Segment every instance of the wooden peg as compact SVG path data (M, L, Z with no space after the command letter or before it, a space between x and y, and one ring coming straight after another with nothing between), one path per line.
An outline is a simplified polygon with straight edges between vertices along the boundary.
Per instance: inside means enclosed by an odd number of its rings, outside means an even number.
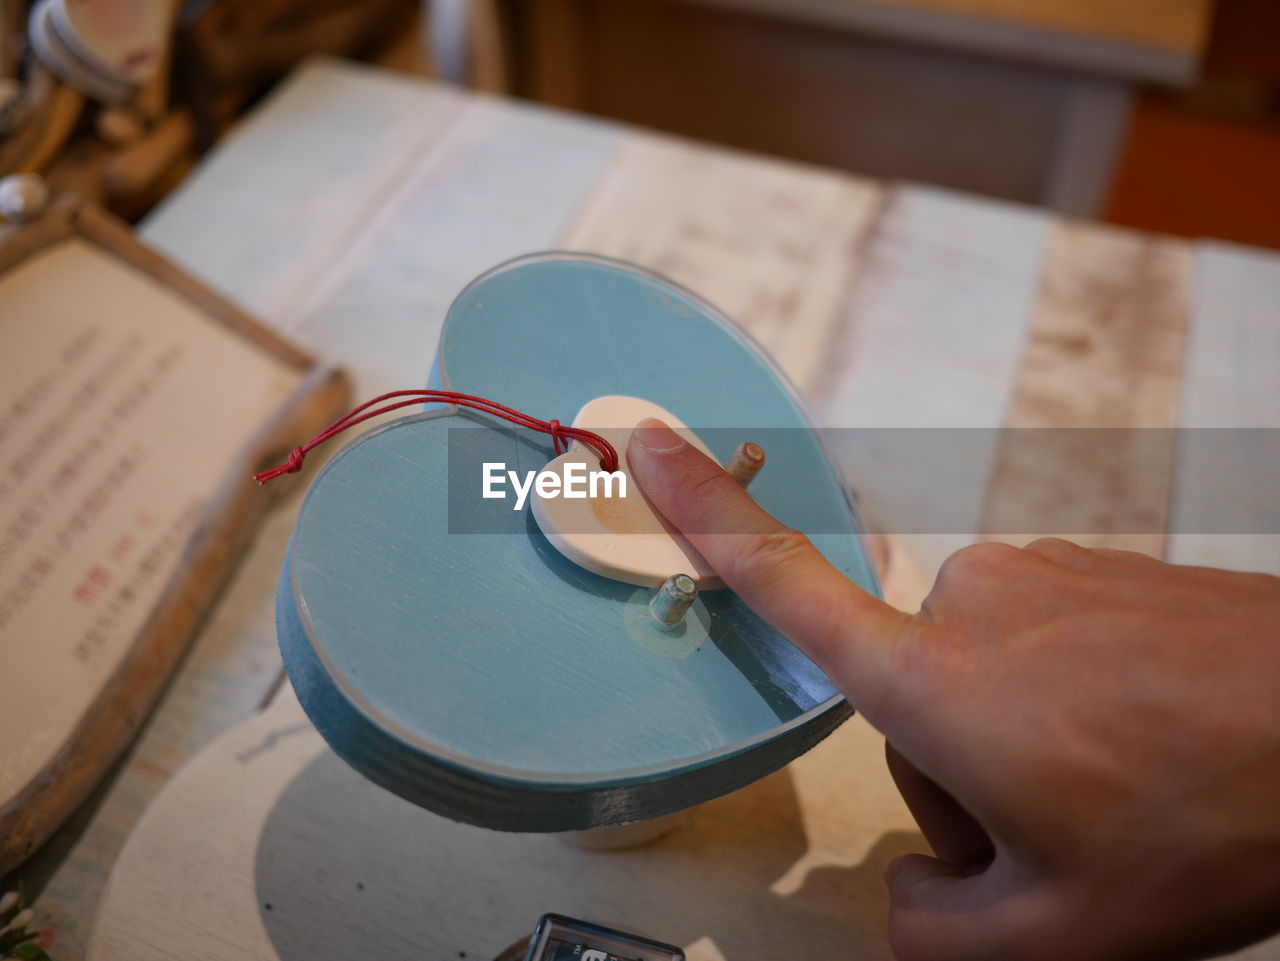
M697 597L697 589L692 578L686 574L679 574L668 577L650 603L649 608L650 618L662 629L671 630L680 625L686 613Z
M765 453L759 445L747 441L738 447L725 469L741 487L746 488L763 466L765 461Z

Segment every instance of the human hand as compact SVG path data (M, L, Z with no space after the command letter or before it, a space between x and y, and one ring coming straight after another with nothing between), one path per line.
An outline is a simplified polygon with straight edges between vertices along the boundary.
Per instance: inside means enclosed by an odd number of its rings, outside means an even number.
M1020 549L990 542L965 548L946 560L919 614L900 613L859 588L834 569L808 541L764 512L716 464L655 420L633 431L628 450L630 468L644 493L742 599L822 668L858 711L886 736L890 772L937 857L910 854L889 866L890 941L902 961L1086 961L1191 958L1231 949L1280 929L1280 578L1170 565L1137 553L1086 549L1052 537Z

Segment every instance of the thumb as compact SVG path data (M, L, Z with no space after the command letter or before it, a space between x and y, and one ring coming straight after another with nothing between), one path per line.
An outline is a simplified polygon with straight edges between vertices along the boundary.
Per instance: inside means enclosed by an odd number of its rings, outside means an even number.
M727 585L735 591L751 609L807 654L872 722L892 682L891 659L910 617L868 594L833 567L802 533L789 529L762 509L719 465L658 420L647 419L631 433L627 454L629 469L654 507L689 540Z
M992 894L990 870L976 874L941 860L921 854L909 854L892 860L884 874L890 891L889 939L895 955L901 961L988 961L992 958L1008 956L1009 938L1006 932L1007 903Z

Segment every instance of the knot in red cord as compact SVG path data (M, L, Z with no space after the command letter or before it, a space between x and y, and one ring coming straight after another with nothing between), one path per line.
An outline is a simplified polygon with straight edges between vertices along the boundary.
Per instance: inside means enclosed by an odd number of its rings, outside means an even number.
M258 484L262 485L278 476L289 473L296 473L300 471L304 462L306 451L305 447L296 447L290 453L285 464L263 471L254 475L254 479Z
M549 428L548 432L552 440L554 452L558 455L562 454L567 448L561 423L555 419L548 421Z

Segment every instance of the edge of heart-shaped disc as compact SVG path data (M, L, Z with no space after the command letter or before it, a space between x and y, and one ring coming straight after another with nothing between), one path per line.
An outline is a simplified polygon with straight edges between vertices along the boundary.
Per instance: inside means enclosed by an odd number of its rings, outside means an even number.
M740 327L697 295L647 270L597 255L553 252L522 256L488 270L459 293L446 318L427 384L513 400L541 420L563 415L600 395L625 391L650 397L695 418L700 428L813 426L813 418L785 374ZM402 702L351 668L370 659L370 635L377 626L349 619L319 625L303 577L318 577L317 588L333 571L330 557L305 557L305 520L323 488L320 480L369 439L362 438L332 460L310 490L283 568L277 596L281 652L301 704L334 750L371 780L417 804L459 821L509 831L567 831L651 818L683 809L757 780L812 747L849 715L850 708L833 686L816 682L799 714L741 735L717 728L712 745L695 753L671 750L662 761L638 763L619 752L615 763L586 770L502 765L486 751L448 749L425 720L395 721ZM614 603L620 584L587 574L578 582L544 570L529 579L511 576L502 591L488 587L493 564L483 568L436 565L437 576L465 584L472 602L492 598L513 635L527 634L540 652L556 649L563 629L610 636L600 612L624 617L630 602ZM858 537L857 511L829 453L816 438L814 450L800 451L813 477L794 461L780 460L755 495L765 501L770 486L795 471L840 500L840 513L848 515L852 545L840 535L838 565L869 591L880 591ZM770 672L801 656L764 624L743 634L735 628L758 621L741 600L722 590L705 597L731 632L725 650ZM429 634L460 660L473 656L466 643L476 637L472 619L462 600L447 611L425 610L404 636ZM536 670L576 679L572 696L550 701L573 717L591 717L601 696L591 675L538 654ZM652 660L653 676L686 678L690 686L667 684L644 688L654 696L697 701L704 670L719 659ZM556 317L580 308L599 315L594 324L556 325ZM606 674L620 698L636 700L631 679L624 675ZM416 667L424 684L410 683L410 698L421 698L433 675L430 662ZM538 589L545 581L565 602L549 610L538 602ZM520 674L517 688L547 700L539 678ZM505 723L520 726L527 720L483 696ZM713 362L730 390L710 391L708 368ZM532 596L539 623L529 626L523 603ZM405 650L384 648L383 657L402 658ZM612 439L625 451L628 429ZM620 303L608 298L615 288L628 296ZM529 544L495 544L526 552ZM555 551L548 542L527 553ZM495 659L491 670L502 673L506 662ZM636 737L651 737L642 723Z
M659 588L673 574L688 574L699 590L722 589L724 584L693 546L655 511L631 473L627 452L629 438L636 425L648 418L659 418L692 445L714 460L712 452L682 420L666 408L645 399L620 395L606 395L587 402L574 418L573 425L599 433L612 443L619 454L619 471L626 481L595 487L596 497L531 496L531 509L541 532L558 552L585 569L611 579L643 587ZM560 476L560 491L567 490L564 473L569 464L582 464L584 475L602 470L596 453L584 444L574 441L566 452L551 460L543 470Z

